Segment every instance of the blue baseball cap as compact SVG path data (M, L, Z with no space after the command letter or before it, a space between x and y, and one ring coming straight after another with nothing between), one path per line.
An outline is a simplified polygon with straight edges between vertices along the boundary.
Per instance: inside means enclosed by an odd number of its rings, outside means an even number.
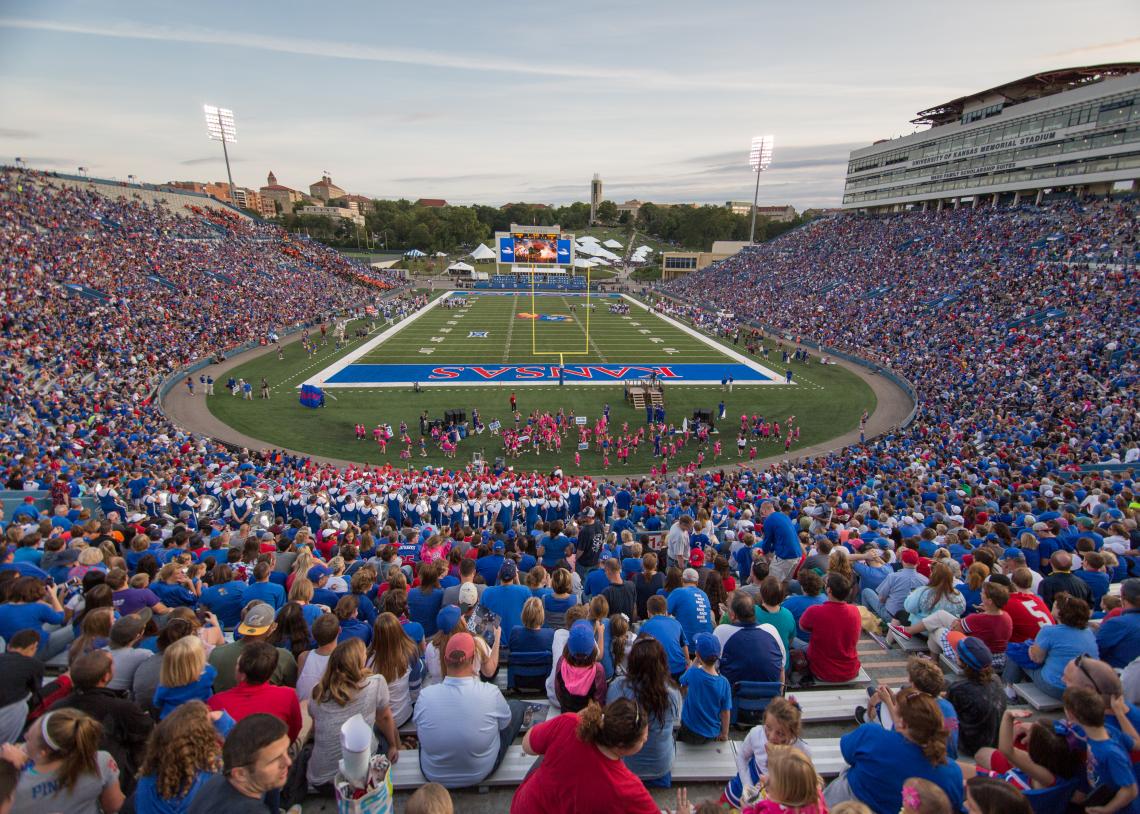
M438 613L436 619L436 623L438 630L449 633L454 629L459 622L461 615L460 610L457 606L449 605L442 608Z
M590 655L596 651L596 643L593 624L585 620L579 620L573 624L570 630L567 642L567 649L571 655L580 657Z
M1002 557L1002 559L1025 559L1024 554L1021 549L1014 547L1009 547L1004 550Z
M710 633L699 633L695 639L695 646L698 657L703 661L707 661L720 658L721 653L721 646L719 641L715 636Z
M508 559L504 561L499 571L498 576L499 581L501 582L513 580L517 577L518 571L516 564L513 560Z
M332 573L327 567L320 565L313 565L307 573L308 579L314 583L318 581L322 578Z
M493 551L497 552L501 552L505 550L505 543L501 540L497 540L492 544Z

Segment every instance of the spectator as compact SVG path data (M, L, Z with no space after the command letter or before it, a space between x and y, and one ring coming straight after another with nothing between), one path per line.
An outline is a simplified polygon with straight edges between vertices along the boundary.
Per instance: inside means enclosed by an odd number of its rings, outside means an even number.
M75 634L71 627L64 624L66 615L58 597L68 587L62 584L54 589L47 589L43 582L33 577L18 577L8 590L6 601L0 604L0 636L9 641L18 631L32 629L39 631L40 643L36 656L42 661L47 661L67 649Z
M270 681L279 660L279 649L263 641L253 641L241 651L236 668L237 684L233 688L213 695L207 702L210 710L226 712L237 722L257 713L265 712L275 716L287 725L287 733L291 742L296 739L301 730L302 718L297 696L292 688L271 685Z
M790 668L790 656L796 629L796 619L790 611L782 606L786 595L785 587L776 577L769 575L761 584L761 606L755 613L757 623L761 625L769 625L777 631L783 649L787 657L785 661L785 669Z
M1013 589L1005 608L1011 618L1012 626L1010 642L1020 643L1034 638L1043 627L1055 624L1050 608L1041 597L1032 590L1032 573L1028 568L1020 567L1013 572L1011 579Z
M511 806L512 814L568 814L572 812L626 812L630 814L659 814L660 809L641 781L627 767L622 759L641 752L648 737L649 715L636 702L620 697L605 708L592 704L579 713L564 713L529 730L524 738L523 749L527 754L543 756L537 768L526 777L515 793Z
M217 814L221 812L237 814L265 814L266 807L261 798L279 791L285 785L292 762L289 752L291 742L285 722L269 714L256 713L250 715L237 723L226 737L222 752L222 772L207 779L195 794L186 814Z
M551 575L551 585L553 593L542 598L545 619L544 624L552 630L556 630L565 626L566 612L571 606L578 604L579 600L578 596L574 594L570 571L564 568L556 568Z
M1019 679L1022 673L1026 674L1039 689L1055 698L1061 698L1065 689L1062 677L1065 666L1074 659L1083 655L1098 657L1098 651L1095 635L1088 628L1090 609L1086 602L1063 592L1054 597L1053 614L1059 624L1043 627L1028 650L1028 658L1035 666L1027 669L1023 668L1012 658L1008 659L1002 674L1008 688ZM1007 688L1007 697L1012 697L1012 690Z
M649 737L640 751L623 759L628 769L648 785L668 787L671 783L671 771L675 753L673 730L681 715L682 699L679 691L670 677L665 650L655 638L643 635L635 641L629 652L626 673L615 678L608 689L606 700L609 705L621 698L626 698L638 704L645 710L649 720Z
M30 705L35 708L38 704L43 683L44 670L43 663L34 657L40 643L40 635L36 630L28 629L16 633L7 643L6 652L0 654L0 675L4 675L4 681L0 683L0 743L15 743L23 732Z
M366 647L371 643L372 629L370 625L359 619L357 614L359 601L357 597L351 594L346 594L339 599L334 608L334 615L338 618L340 625L339 641L343 641L349 638L356 638L363 642Z
M420 743L420 764L425 778L449 788L460 788L481 783L496 770L521 727L523 710L520 704L509 705L495 685L473 680L475 648L474 640L468 632L458 632L448 638L444 654L448 676L439 684L424 688L415 709L414 718Z
M785 747L773 747L769 760L767 783L765 789L765 798L752 805L745 807L744 814L778 814L785 812L792 814L819 814L828 810L821 797L822 782L809 756L795 748Z
M1022 792L1011 784L990 778L975 776L968 780L965 787L966 795L965 805L967 811L979 814L1032 814L1033 810L1028 800Z
M904 549L899 556L902 568L884 579L877 590L864 589L861 597L864 605L882 619L884 623L891 623L904 608L905 600L913 590L927 584L927 578L916 572L920 556L912 549Z
M948 659L956 659L954 644L948 641L947 636L953 632L976 637L985 644L992 657L993 669L998 672L1004 667L1006 651L1012 631L1012 619L1004 610L1008 603L1009 591L1003 584L991 581L983 585L981 595L981 612L972 613L961 619L957 619L937 613L923 619L923 625L929 630L933 627L929 636L929 649L936 654L944 653ZM950 623L944 627L934 627L943 623Z
M454 810L450 794L444 787L436 783L428 783L419 787L407 801L405 805L405 814L453 814Z
M624 614L631 620L637 620L637 594L633 582L622 578L620 559L613 557L604 561L603 566L608 585L601 593L607 600L611 614Z
M1124 668L1140 656L1140 578L1129 578L1121 583L1120 595L1122 606L1122 611L1119 616L1104 620L1097 631L1096 638L1100 658L1115 668Z
M912 655L907 661L907 675L909 686L928 695L935 700L942 715L947 733L947 753L951 760L957 760L958 726L957 713L954 707L944 696L946 689L945 677L939 666L930 659ZM874 692L868 689L871 699L869 707L856 707L855 714L856 722L861 724L867 721L876 721L887 729L895 728L896 717L893 712L893 698L888 687L880 683Z
M153 697L153 704L159 711L159 719L165 718L181 705L192 700L207 701L212 694L216 671L214 667L206 663L206 653L199 638L192 636L186 636L169 645L163 654L159 683Z
M1072 555L1065 551L1057 551L1050 557L1051 573L1043 579L1038 588L1038 592L1046 604L1052 608L1056 594L1063 592L1076 599L1080 599L1091 607L1092 592L1088 584L1070 572L1072 565Z
M776 697L765 708L762 724L752 727L735 752L737 773L725 787L724 798L735 808L742 808L742 796L746 788L759 786L763 776L768 775L769 746L792 747L799 750L810 759L812 754L810 746L801 736L801 710L793 698Z
M245 610L242 624L237 628L242 638L214 649L208 659L217 672L214 688L219 693L233 688L238 682L236 669L241 653L254 641L271 641L276 629L273 608L263 603L253 603ZM297 682L297 664L292 652L278 647L276 651L278 658L270 680L274 685L293 687Z
M444 562L432 563L422 565L419 572L420 586L409 591L408 596L408 611L410 619L423 625L426 637L436 633L435 620L443 602L444 590L440 586L441 568L446 567Z
M994 671L992 653L981 639L972 636L952 634L957 662L962 666L964 680L954 682L947 690L946 697L956 712L958 719L958 749L961 754L973 756L982 748L992 748L997 745L1000 725L1007 703L1000 680Z
M205 705L198 701L189 701L173 711L157 726L148 740L145 753L139 769L139 778L133 801L134 811L138 814L186 814L195 796L205 783L217 776L222 767L222 737Z
M904 609L907 613L911 624L889 623L888 628L900 637L907 640L917 633L935 630L949 626L966 612L967 604L965 597L954 587L953 573L947 565L935 564L931 566L927 584L913 589L904 602ZM929 627L923 624L928 616L936 616Z
M419 646L408 635L394 614L384 613L377 617L367 667L377 674L383 676L388 686L392 719L397 729L411 719L414 707L419 695L425 669Z
M521 624L521 614L524 603L531 597L529 589L518 583L518 570L514 560L506 560L499 570L498 584L487 589L483 594L480 603L486 609L498 615L501 621L501 636L509 641L512 629Z
M50 711L28 727L24 749L5 744L3 758L21 767L30 763L30 769L20 775L10 812L17 814L31 814L45 810L75 812L99 810L111 814L119 811L125 799L119 783L119 769L112 755L98 748L103 730L98 721L80 710L67 708Z
M788 595L783 603L783 607L791 613L797 623L794 638L800 642L796 646L803 650L810 638L810 633L802 629L799 624L803 613L808 607L826 602L827 598L824 592L824 581L817 571L801 569L798 575L798 580L802 593Z
M1083 743L1075 739L1070 742L1065 733L1065 727L1055 727L1051 721L1028 722L1023 720L1033 714L1028 710L1006 709L1001 717L997 748L980 748L975 754L976 765L961 763L964 775L968 778L973 774L1000 779L1022 790L1050 788L1078 775L1084 768L1085 751Z
M522 623L513 630L507 648L512 652L534 652L551 651L555 631L544 626L545 619L543 607L543 600L537 597L532 597L524 603L521 617Z
M322 614L313 625L312 633L317 647L302 652L298 659L298 675L295 691L302 709L306 709L314 687L324 674L328 660L338 643L340 628L340 620L335 614Z
M902 787L907 778L918 777L935 783L949 798L952 811L959 811L963 805L962 772L957 763L947 759L947 734L937 702L927 694L905 686L896 695L886 692L893 705L892 718L900 723L897 730L888 730L867 722L840 739L840 750L849 767L824 789L824 799L829 807L854 799L866 804L875 812L898 811L902 806Z
M253 582L244 588L241 596L242 602L246 604L255 601L267 604L278 612L286 603L287 599L284 587L269 580L273 569L268 561L263 560L256 563L253 568Z
M140 664L149 659L154 653L138 646L146 634L147 626L151 619L151 610L145 609L137 613L119 617L113 624L109 633L108 650L114 663L114 676L109 686L112 691L124 692L131 688L134 675Z
M1066 687L1080 687L1092 690L1100 695L1104 704L1106 726L1115 733L1124 734L1130 723L1134 728L1140 721L1140 707L1124 699L1122 681L1113 668L1105 662L1082 656L1069 663L1064 670L1063 679Z
M554 689L558 707L565 712L576 712L584 709L591 700L604 704L607 689L604 669L601 663L601 652L603 648L601 626L596 623L592 625L585 619L572 624L563 652L557 657L554 669L555 674Z
M693 519L691 515L683 514L673 523L665 537L665 547L668 554L670 564L680 569L687 569L691 550L689 537L693 530Z
M133 788L136 771L146 741L153 728L153 721L137 704L108 689L112 676L113 664L107 651L93 651L80 656L73 661L69 670L73 688L72 693L52 704L50 711L69 709L79 710L100 724L99 743L101 748L112 756L122 772L121 788L128 795Z
M687 643L692 645L696 636L703 632L713 632L715 611L710 605L707 595L697 586L699 575L695 569L685 568L682 574L682 587L672 591L667 598L667 612L680 623L685 633Z
M771 501L764 500L758 508L763 527L763 551L771 557L770 574L776 577L782 582L791 579L803 556L803 550L791 519L784 513L777 510Z
M211 576L210 587L202 590L199 600L200 604L213 612L227 631L237 627L242 618L242 610L246 605L243 598L247 586L245 582L236 578L228 564L215 565Z
M716 667L721 651L720 642L711 634L703 633L696 636L695 646L697 658L680 679L684 700L682 711L681 726L677 734L677 740L698 745L714 740L727 741L732 701L731 683L724 677L718 674Z
M462 558L459 567L459 584L445 588L441 606L452 605L458 605L459 592L464 584L474 584L479 599L486 588L486 584L478 584L474 582L476 571L476 561L469 558Z
M1138 796L1138 784L1132 766L1127 745L1131 743L1131 739L1122 742L1112 736L1105 726L1105 713L1101 696L1092 689L1073 687L1065 690L1062 700L1067 721L1081 726L1088 752L1086 760L1088 798L1097 800L1106 812L1131 811ZM1076 797L1077 802L1085 802L1085 793L1079 791Z
M857 608L846 601L851 585L843 575L830 574L827 579L827 599L825 603L807 608L801 617L800 624L810 637L805 654L809 674L815 679L823 681L845 682L854 679L860 672L862 668L857 649L857 643L861 633L862 618Z
M371 673L366 666L367 651L360 639L349 639L338 644L329 659L323 676L313 689L308 708L313 724L314 749L307 767L308 784L331 796L333 792L331 785L342 756L340 736L341 726L357 714L371 727L383 736L378 749L386 754L393 765L399 760L399 736L393 719L387 683L382 675Z
M641 571L633 574L632 579L635 589L637 600L637 616L632 618L643 620L649 619L647 605L649 598L655 595L665 586L665 576L658 569L658 556L652 552L647 552L641 556Z
M648 619L641 624L640 635L651 636L657 640L665 650L669 672L674 681L679 681L680 676L688 667L690 658L684 630L676 619L668 615L666 598L662 596L652 596L647 601Z
M787 656L779 631L770 624L758 624L754 605L749 595L735 591L729 602L729 623L717 626L713 633L719 644L720 672L732 688L742 681L784 683Z

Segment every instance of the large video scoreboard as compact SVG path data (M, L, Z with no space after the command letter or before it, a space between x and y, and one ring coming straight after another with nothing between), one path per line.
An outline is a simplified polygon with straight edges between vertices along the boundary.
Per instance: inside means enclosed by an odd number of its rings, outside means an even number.
M512 224L510 232L500 232L496 234L499 259L499 263L535 266L572 266L574 258L573 236L562 233L559 226L526 227Z

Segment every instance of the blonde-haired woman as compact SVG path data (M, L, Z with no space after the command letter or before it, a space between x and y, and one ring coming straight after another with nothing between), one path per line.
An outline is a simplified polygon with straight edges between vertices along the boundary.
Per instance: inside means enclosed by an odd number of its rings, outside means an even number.
M314 748L307 770L308 783L315 787L325 787L332 782L342 755L340 732L342 725L358 713L367 724L382 733L387 742L385 748L390 761L397 762L399 749L399 737L390 706L390 696L387 683L382 675L372 673L366 666L367 650L360 639L351 638L339 643L330 656L323 676L314 687L308 708L313 724Z
M104 727L86 713L70 708L63 708L49 712L31 724L25 734L25 744L22 749L10 744L3 745L0 757L18 766L27 766L20 776L10 814L41 814L45 812L63 812L67 814L81 814L98 810L108 814L115 814L123 806L124 796L120 785L118 768L110 753L98 749Z
M212 689L217 673L215 666L207 664L207 656L202 641L196 636L186 636L170 644L163 653L159 682L154 695L153 704L159 711L160 720L165 718L181 705L193 700L207 701L213 693Z

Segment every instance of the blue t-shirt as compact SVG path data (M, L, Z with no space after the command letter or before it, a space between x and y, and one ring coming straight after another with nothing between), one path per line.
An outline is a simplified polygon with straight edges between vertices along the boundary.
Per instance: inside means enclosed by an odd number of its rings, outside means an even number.
M243 606L252 601L259 601L269 605L276 611L281 609L287 602L286 594L284 588L280 585L268 582L256 582L247 586L243 594Z
M477 573L482 575L487 586L493 586L497 584L498 576L499 571L504 561L504 556L501 554L494 554L479 558L475 561Z
M1123 668L1140 656L1140 609L1129 609L1124 611L1117 617L1104 621L1099 628L1096 637L1101 659L1114 667Z
M213 684L217 675L216 669L213 665L207 664L198 679L190 684L174 687L168 687L160 683L156 688L153 698L153 706L160 711L160 719L164 718L182 704L192 700L207 701L213 694Z
M667 615L657 615L647 620L640 626L640 634L651 636L659 641L664 648L667 658L669 672L674 676L679 675L689 666L684 654L685 640L684 631L677 620Z
M423 625L426 636L433 636L437 631L436 617L441 609L444 591L440 588L434 589L426 593L418 587L408 590L407 595L408 618Z
M773 553L778 559L799 559L802 555L802 548L794 524L790 517L782 512L776 511L769 515L763 522L763 550L767 553Z
M708 673L701 667L695 665L688 668L681 677L680 684L687 689L682 708L682 722L689 730L706 738L717 738L721 730L721 713L732 708L731 688L727 679L722 676Z
M1042 677L1056 688L1059 696L1065 688L1062 676L1065 666L1079 655L1088 655L1096 659L1099 654L1095 636L1089 628L1079 629L1064 625L1057 624L1041 627L1034 641L1036 645L1046 651L1046 660L1042 669Z
M685 633L687 643L692 647L696 635L702 632L713 632L713 614L707 595L696 586L685 586L670 592L667 601L667 612L678 621Z
M876 591L883 580L892 573L891 567L885 564L877 567L870 566L865 563L860 561L851 564L854 571L859 578L861 588Z
M41 646L48 642L48 633L41 628L45 624L51 624L58 625L63 623L65 616L64 612L57 612L47 605L39 602L32 603L8 604L0 605L0 636L9 642L14 634L25 629L33 629L38 631L41 639Z
M523 605L531 597L530 590L525 586L516 584L487 587L484 591L479 603L487 609L499 615L501 619L501 641L509 641L513 627L521 625L521 614Z
M1086 583L1090 588L1092 595L1092 599L1090 605L1094 612L1100 608L1100 604L1103 597L1108 591L1110 586L1110 578L1108 574L1104 572L1092 572L1081 569L1071 573Z
M664 718L651 717L649 723L649 736L641 750L634 755L623 758L627 768L640 778L652 780L663 777L671 771L676 749L673 734L674 725L681 715L682 701L680 693L672 686L667 686L666 690L669 702ZM607 695L607 704L622 698L638 700L626 676L618 676L610 685Z
M229 629L236 627L241 622L241 613L244 606L243 596L247 585L243 582L235 580L230 582L209 587L203 590L200 597L200 604L215 614L223 627Z
M512 653L531 652L552 652L554 630L546 628L531 630L519 625L512 630L511 636L507 643L507 647Z
M370 645L372 638L372 628L366 623L353 618L341 622L340 629L338 636L338 642L343 642L350 638L356 638L361 640L366 646Z
M583 591L587 597L591 597L600 594L607 588L609 583L604 569L598 568L589 572L584 582Z
M1136 784L1137 780L1133 770L1129 753L1133 740L1125 735L1109 730L1110 737L1104 741L1087 740L1088 755L1086 765L1085 791L1089 792L1101 787L1116 789ZM1140 810L1137 797L1127 806L1119 810L1123 814L1137 814Z
M950 760L933 767L926 758L920 747L893 730L886 730L876 722L862 725L840 739L841 754L850 767L846 776L851 789L857 799L865 803L877 814L897 814L902 808L902 785L909 777L919 777L930 781L937 785L948 795L951 811L962 811L964 804L962 771L955 761Z
M782 606L792 614L796 623L796 637L802 641L806 642L810 641L810 632L802 629L799 625L800 618L805 610L812 606L822 604L827 601L826 595L822 594L812 597L802 594L788 595Z
M199 598L191 591L183 585L175 583L167 583L159 581L151 584L150 588L162 603L170 608L183 607L196 607Z
M134 808L137 814L186 814L195 796L208 781L218 775L200 770L183 797L171 799L161 797L158 791L155 775L146 775L139 778L134 797Z

